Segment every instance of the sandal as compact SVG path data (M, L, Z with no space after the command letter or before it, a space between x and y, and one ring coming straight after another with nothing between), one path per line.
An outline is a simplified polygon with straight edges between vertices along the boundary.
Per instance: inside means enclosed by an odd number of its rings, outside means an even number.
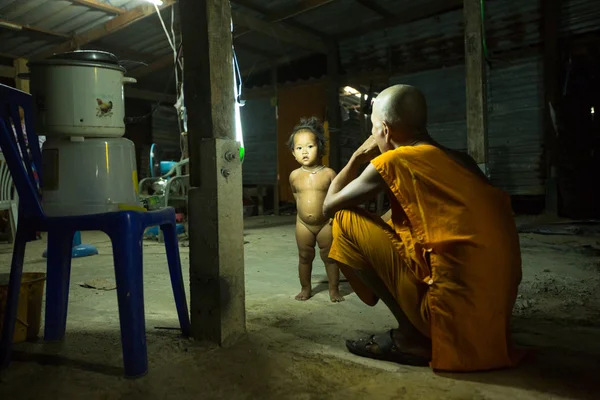
M403 352L395 345L393 338L393 331L391 331L378 335L371 335L368 339L350 340L346 340L346 346L351 353L362 357L385 361L395 362L399 364L415 366L428 366L431 358L411 354ZM368 347L377 345L379 351L376 353L371 351Z

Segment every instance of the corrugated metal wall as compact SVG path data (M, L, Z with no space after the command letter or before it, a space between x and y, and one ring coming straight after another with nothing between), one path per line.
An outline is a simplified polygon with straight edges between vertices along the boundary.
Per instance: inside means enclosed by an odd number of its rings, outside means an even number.
M541 168L542 164L544 96L543 81L543 68L541 56L519 60L507 65L496 65L488 70L488 133L489 167L492 182L513 195L540 195L545 193Z
M488 136L490 174L493 183L514 195L539 195L545 193L540 168L542 160L543 138L543 72L540 58L513 59L510 63L501 63L494 59L494 54L539 43L540 39L540 1L500 0L486 1L486 19L485 24L488 48L492 58L491 68L488 68ZM443 145L463 151L467 148L466 118L465 68L462 62L456 66L391 77L390 84L405 83L419 87L427 97L429 108L429 130L431 135ZM434 55L436 46L441 54L445 53L449 63L459 52L462 59L464 53L463 46L463 22L462 9L442 16L409 24L418 35L403 35L412 41L416 38L431 45L431 51L418 53L428 61L439 64L438 55ZM441 39L446 40L448 45L434 45ZM415 55L409 52L405 54L407 62ZM411 30L407 25L404 29L407 33ZM408 50L412 45L403 46ZM436 35L435 29L441 29Z
M277 183L277 129L276 108L271 102L271 98L258 98L256 99L249 99L241 109L241 118L244 137L245 153L245 158L243 164L243 184L248 185L268 184L271 185Z
M177 119L176 109L171 106L159 106L152 115L152 143L156 143L163 155L163 160L171 159L174 160L178 160L181 158L180 137L180 131Z
M540 168L543 140L543 72L540 58L529 58L515 61L509 64L492 66L488 71L488 127L489 165L492 182L514 195L536 195L543 194L544 190ZM429 133L444 146L464 151L467 149L466 121L465 70L463 64L455 67L433 70L390 78L390 84L409 84L420 88L427 98L429 114Z
M444 146L456 149L465 150L467 146L466 137L466 114L465 69L463 65L453 67L427 71L401 76L390 77L390 84L408 84L417 87L425 94L428 104L428 128L431 135Z
M600 1L594 0L563 0L560 18L560 30L562 35L578 34L598 30L600 27Z
M461 9L425 19L383 30L380 30L353 38L344 40L340 43L340 57L344 68L350 71L374 69L407 68L411 65L436 65L460 62L464 57L464 33L463 10ZM485 26L489 49L493 54L536 44L540 42L540 0L486 0L486 13Z

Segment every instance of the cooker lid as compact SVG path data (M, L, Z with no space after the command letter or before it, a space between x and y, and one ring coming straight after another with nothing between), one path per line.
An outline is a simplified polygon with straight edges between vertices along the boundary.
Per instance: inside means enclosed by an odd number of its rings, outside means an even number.
M56 60L68 60L84 62L97 63L108 64L118 66L119 62L118 58L113 54L108 52L96 50L77 50L75 51L55 54L47 59Z

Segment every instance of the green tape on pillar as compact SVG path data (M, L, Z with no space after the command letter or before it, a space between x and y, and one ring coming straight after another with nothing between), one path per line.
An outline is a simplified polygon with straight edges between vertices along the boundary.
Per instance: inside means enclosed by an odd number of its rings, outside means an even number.
M240 162L243 162L244 161L245 151L244 147L240 147Z

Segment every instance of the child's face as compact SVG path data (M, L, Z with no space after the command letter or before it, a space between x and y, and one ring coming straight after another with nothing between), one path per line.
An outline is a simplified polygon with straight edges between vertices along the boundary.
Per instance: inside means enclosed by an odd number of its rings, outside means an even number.
M315 135L309 131L299 131L294 136L294 145L293 154L298 163L304 166L310 167L315 165L319 162L317 141Z

